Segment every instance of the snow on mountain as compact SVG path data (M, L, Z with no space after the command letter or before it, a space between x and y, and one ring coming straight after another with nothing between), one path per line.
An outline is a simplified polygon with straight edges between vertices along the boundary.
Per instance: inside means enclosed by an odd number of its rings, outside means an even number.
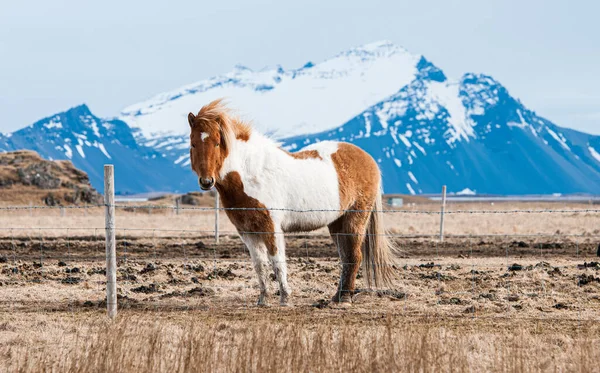
M284 146L290 150L298 150L312 143L324 140L336 140L352 142L369 152L378 162L382 168L385 192L417 193L438 193L444 183L453 192L476 190L485 193L509 194L598 192L600 188L600 165L591 149L600 141L600 137L562 128L537 115L511 96L502 85L487 75L465 74L460 81L449 81L442 71L421 57L415 79L395 94L369 108L338 128L306 136L297 136L284 140Z
M414 79L420 57L412 54L388 41L380 41L348 50L318 64L308 63L299 69L285 70L280 67L255 71L239 65L230 73L185 86L173 91L158 95L144 102L129 106L122 111L120 119L139 131L136 137L140 143L153 148L179 166L187 169L189 165L187 113L198 111L203 105L217 98L225 97L243 118L252 121L257 130L275 138L314 133L333 128L355 116L367 107L381 101Z
M194 176L173 168L170 161L154 150L138 144L131 129L123 122L118 120L105 120L94 116L86 105L81 105L41 120L29 126L8 135L0 135L0 151L11 151L24 149L33 150L48 160L71 160L76 167L85 171L88 175L93 186L101 192L103 188L103 164L115 164L116 191L124 193L134 193L144 191L190 190L196 183Z
M389 42L383 41L351 49L323 62L316 64L308 63L299 69L285 70L281 67L256 71L238 65L231 73L194 83L171 92L158 95L147 101L127 107L122 112L121 119L134 128L139 128L147 140L188 134L186 117L189 112L196 112L205 104L217 98L226 97L242 116L252 120L260 131L279 138L318 132L333 128L357 115L366 107L374 104L392 94L413 79L419 57L411 54Z

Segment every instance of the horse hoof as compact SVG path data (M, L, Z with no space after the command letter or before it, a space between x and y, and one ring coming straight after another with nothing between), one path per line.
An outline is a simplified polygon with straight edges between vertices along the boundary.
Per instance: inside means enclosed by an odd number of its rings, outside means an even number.
M350 295L344 295L340 297L339 295L336 295L332 298L331 302L334 303L352 303L352 299Z
M267 303L266 297L260 297L257 302L257 306L260 307L267 307L268 305L268 301Z

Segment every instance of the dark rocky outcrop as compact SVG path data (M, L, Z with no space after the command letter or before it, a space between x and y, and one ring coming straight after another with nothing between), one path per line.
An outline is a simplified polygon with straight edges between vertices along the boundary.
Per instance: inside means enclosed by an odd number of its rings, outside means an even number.
M102 197L91 185L86 173L74 167L70 161L52 161L41 158L37 153L30 151L16 151L14 152L0 153L0 192L3 201L18 203L29 202L35 204L42 203L48 206L57 206L71 204L102 204Z

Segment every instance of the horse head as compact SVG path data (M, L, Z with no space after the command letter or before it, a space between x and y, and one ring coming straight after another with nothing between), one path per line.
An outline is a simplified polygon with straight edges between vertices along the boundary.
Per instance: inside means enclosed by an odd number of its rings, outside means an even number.
M195 115L189 112L188 119L191 130L190 137L190 157L192 170L197 174L200 187L203 190L208 190L212 188L219 179L219 174L225 159L227 157L232 140L231 120L225 107L220 100L216 100L205 106Z

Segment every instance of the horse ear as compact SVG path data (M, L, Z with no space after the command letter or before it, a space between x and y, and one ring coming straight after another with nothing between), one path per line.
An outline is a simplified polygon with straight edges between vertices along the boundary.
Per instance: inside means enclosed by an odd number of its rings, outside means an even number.
M188 121L191 128L193 128L195 119L195 116L191 111L188 115Z

